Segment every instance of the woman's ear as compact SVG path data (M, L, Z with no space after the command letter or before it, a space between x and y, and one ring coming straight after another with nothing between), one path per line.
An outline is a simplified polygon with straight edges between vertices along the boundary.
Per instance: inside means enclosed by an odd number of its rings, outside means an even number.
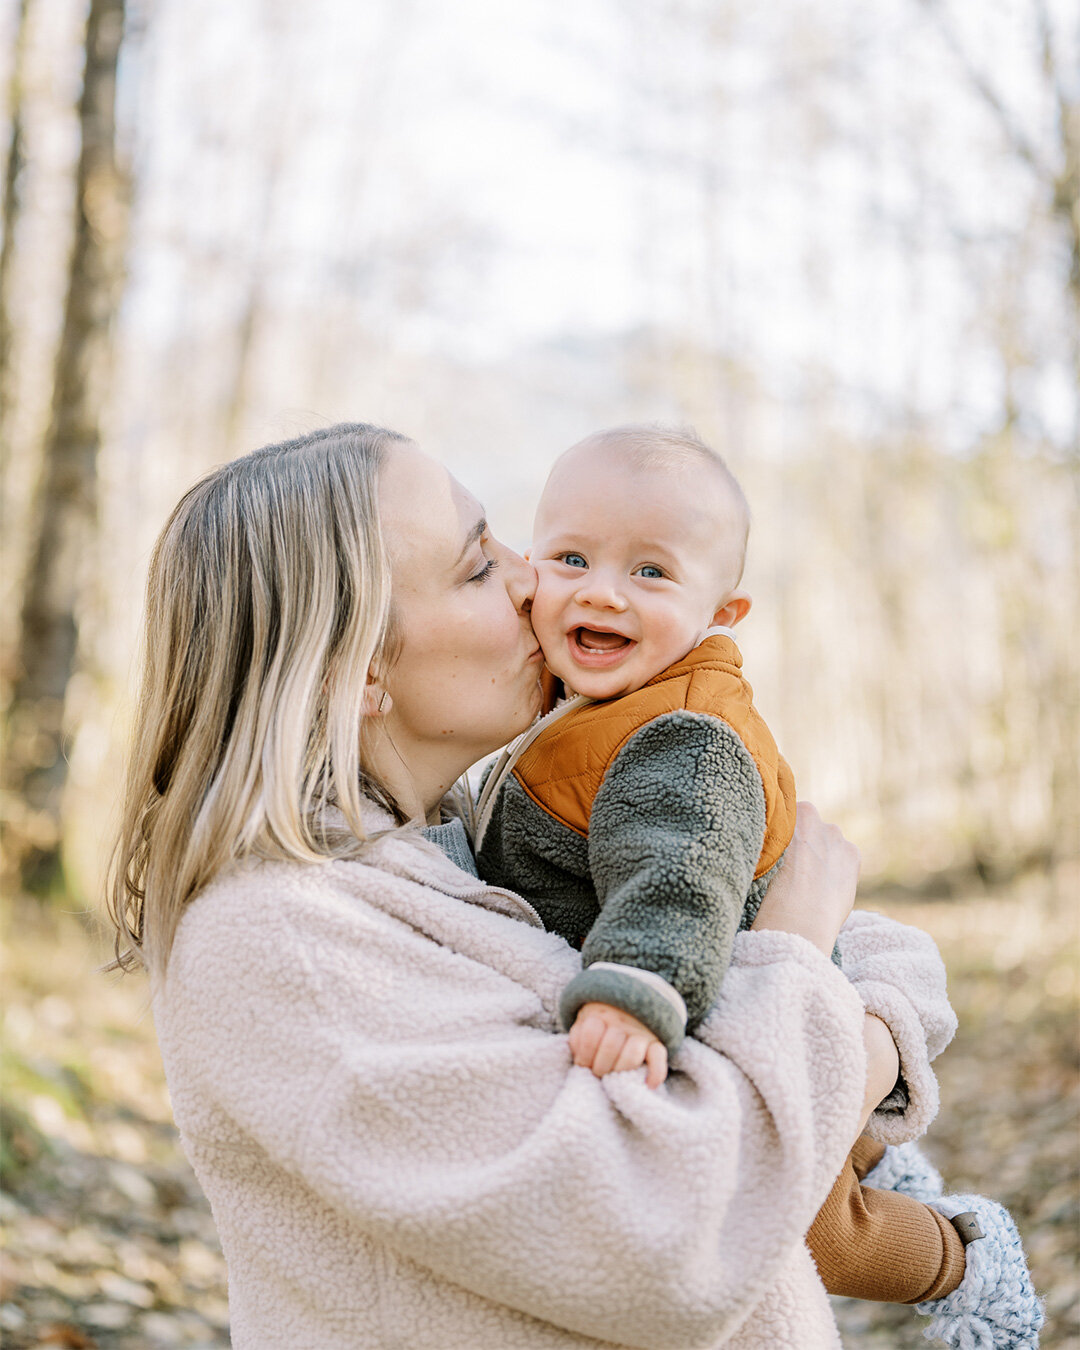
M715 613L712 620L712 626L733 627L744 618L749 611L752 603L751 598L745 591L735 591L730 594L724 603Z
M370 681L365 688L360 707L360 716L384 717L393 708L393 701L389 693L378 684Z

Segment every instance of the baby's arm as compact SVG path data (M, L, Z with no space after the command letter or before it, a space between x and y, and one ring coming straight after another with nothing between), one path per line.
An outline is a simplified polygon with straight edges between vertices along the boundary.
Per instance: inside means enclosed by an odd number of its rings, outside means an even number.
M584 970L566 987L560 1009L564 1025L571 1027L586 1004L603 1004L627 1014L646 1027L671 1053L715 1001L761 851L765 825L764 797L758 768L739 738L723 721L706 715L680 711L660 717L633 735L615 757L594 800L589 826L587 861L601 911L583 944ZM589 1045L580 1030L574 1039Z

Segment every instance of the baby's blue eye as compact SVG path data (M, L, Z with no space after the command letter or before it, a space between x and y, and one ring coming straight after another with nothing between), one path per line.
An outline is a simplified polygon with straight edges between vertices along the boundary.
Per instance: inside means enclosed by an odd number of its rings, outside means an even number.
M644 565L639 571L639 575L651 579L662 579L664 575L663 571L660 567L653 565Z
M561 561L568 566L576 568L587 568L587 562L581 554L575 553L567 553L561 556Z

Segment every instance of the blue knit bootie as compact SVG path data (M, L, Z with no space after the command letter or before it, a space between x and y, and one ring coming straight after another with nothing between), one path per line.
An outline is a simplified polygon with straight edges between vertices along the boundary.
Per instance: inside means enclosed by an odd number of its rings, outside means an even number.
M917 1305L917 1311L932 1318L924 1333L927 1339L938 1340L957 1350L1037 1350L1044 1314L1030 1279L1018 1231L1009 1213L999 1204L978 1195L953 1195L930 1200L930 1205L951 1220L960 1215L973 1214L983 1235L968 1242L965 1250L966 1270L961 1284L947 1297Z
M914 1141L894 1146L887 1146L883 1157L865 1177L862 1184L876 1189L897 1191L919 1201L927 1203L942 1196L944 1188L942 1178Z

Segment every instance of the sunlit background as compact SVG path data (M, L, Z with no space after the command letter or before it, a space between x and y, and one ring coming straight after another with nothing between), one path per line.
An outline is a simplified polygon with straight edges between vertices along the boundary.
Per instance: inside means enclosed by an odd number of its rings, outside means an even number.
M1003 895L1023 921L1048 895L1075 899L1080 813L1080 22L1074 0L792 0L754 6L727 0L361 0L2 0L5 178L0 286L0 408L5 870L12 889L72 909L98 904L130 711L145 563L157 531L182 490L214 463L341 418L377 422L415 436L486 502L495 530L519 548L528 544L532 505L553 456L591 429L633 419L689 423L726 455L748 491L754 518L747 582L756 604L740 635L748 675L800 787L863 848L867 890L962 896L977 929L988 912L969 897ZM1013 972L1039 949L987 920L987 971ZM1059 969L1048 995L1075 1009L1075 981ZM1055 947L1076 941L1072 917L1039 932Z

